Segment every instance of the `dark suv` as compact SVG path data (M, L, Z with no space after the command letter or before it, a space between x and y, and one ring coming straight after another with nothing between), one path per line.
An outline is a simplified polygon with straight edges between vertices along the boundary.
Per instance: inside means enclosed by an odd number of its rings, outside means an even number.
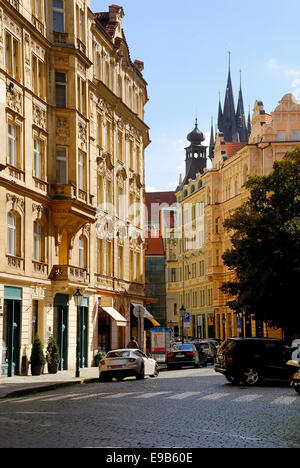
M244 383L248 385L256 385L261 383L265 380L269 380L290 381L293 369L285 363L291 358L292 349L285 345L283 341L275 339L259 338L232 338L225 341L218 350L216 360L214 367L215 371L224 374L228 381L232 383Z

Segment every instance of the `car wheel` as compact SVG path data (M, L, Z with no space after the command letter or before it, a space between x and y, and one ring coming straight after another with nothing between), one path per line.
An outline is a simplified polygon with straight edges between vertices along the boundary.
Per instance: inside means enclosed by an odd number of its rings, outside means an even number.
M240 382L242 380L235 377L230 374L225 374L225 376L228 382L229 382L233 385L238 385Z
M102 373L99 377L99 381L102 382L109 382L107 381L112 380L111 377L110 377L106 375L102 375Z
M145 372L144 367L142 364L141 369L139 374L137 374L136 378L139 380L143 380L145 376Z
M256 368L252 367L245 369L243 373L243 382L247 385L253 386L258 385L261 383L262 383L263 377L261 371Z
M123 376L119 375L120 376L115 376L116 380L119 381L123 381Z
M149 376L153 378L155 377L158 377L159 373L159 368L157 364L156 364L154 372L155 373Z

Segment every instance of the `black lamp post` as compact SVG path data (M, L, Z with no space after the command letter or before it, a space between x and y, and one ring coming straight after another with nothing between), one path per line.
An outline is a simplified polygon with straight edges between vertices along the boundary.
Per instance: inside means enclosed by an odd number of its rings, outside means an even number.
M80 309L82 302L83 296L80 291L81 290L77 289L76 293L73 295L76 308L77 308L77 335L76 356L76 372L75 377L78 378L80 377L80 344L79 323Z
M181 320L182 336L182 343L184 343L184 317L186 310L183 304L182 307L180 309Z

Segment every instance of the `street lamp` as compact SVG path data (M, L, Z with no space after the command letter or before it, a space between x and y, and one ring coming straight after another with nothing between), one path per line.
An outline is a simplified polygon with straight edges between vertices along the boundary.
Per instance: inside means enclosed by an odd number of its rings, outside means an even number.
M80 342L79 325L79 321L80 309L82 302L83 296L78 288L77 290L73 296L76 308L77 308L77 335L76 356L76 372L75 377L78 378L80 377Z
M182 307L180 309L181 320L182 336L182 343L184 343L184 316L186 312L186 309L183 304Z

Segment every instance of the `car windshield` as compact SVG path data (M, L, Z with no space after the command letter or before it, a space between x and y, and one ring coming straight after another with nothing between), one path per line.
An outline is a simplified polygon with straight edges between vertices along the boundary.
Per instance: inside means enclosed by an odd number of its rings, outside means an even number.
M114 358L129 357L130 355L130 351L110 351L106 356L106 358Z

